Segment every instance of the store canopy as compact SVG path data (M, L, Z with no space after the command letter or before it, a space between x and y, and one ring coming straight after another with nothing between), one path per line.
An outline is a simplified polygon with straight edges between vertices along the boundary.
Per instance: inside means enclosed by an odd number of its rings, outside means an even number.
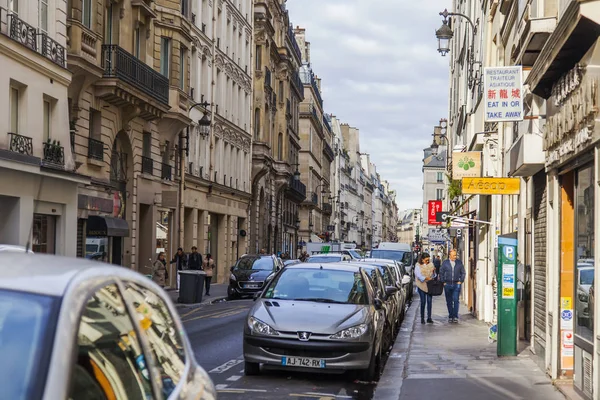
M127 220L105 216L89 216L87 223L87 236L100 236L123 237L129 236L129 230Z

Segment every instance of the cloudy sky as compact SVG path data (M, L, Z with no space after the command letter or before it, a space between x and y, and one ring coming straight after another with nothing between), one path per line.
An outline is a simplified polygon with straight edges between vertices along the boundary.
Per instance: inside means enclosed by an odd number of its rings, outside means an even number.
M322 89L326 112L334 114L342 121L360 129L361 137L361 152L369 152L383 179L387 179L398 192L397 201L399 209L420 208L422 204L422 149L431 143L433 127L447 115L448 79L448 58L438 55L434 32L441 24L440 11L451 6L451 0L288 0L287 5L293 24L306 28L307 41L311 42L311 58L313 70L322 80Z

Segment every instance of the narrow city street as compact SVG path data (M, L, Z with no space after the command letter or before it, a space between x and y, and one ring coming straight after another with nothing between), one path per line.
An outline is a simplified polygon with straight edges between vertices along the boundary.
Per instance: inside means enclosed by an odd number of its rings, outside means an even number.
M340 375L312 374L282 371L263 370L261 376L245 377L244 372L242 346L243 326L247 312L252 304L252 300L237 300L235 301L224 301L191 309L181 310L181 316L196 355L199 364L208 371L217 389L220 400L246 398L253 399L278 400L286 398L295 399L351 399L364 400L371 399L376 385L355 382L346 374Z

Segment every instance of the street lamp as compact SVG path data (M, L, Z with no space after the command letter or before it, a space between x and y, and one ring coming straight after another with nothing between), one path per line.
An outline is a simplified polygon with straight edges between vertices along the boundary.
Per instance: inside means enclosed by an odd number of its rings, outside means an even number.
M295 172L293 174L293 178L295 181L299 181L300 179L301 174L299 171L299 163L292 163L291 166L295 166L296 168Z
M453 36L453 32L451 28L450 28L446 19L445 18L442 25L436 32L436 36L438 40L438 52L444 57L450 50L449 43Z

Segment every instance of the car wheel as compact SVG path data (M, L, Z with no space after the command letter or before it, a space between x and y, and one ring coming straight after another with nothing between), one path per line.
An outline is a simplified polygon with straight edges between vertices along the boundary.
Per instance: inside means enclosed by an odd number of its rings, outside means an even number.
M228 295L228 300L234 300L238 298L238 297L231 287L228 287L227 293Z
M378 380L380 376L381 372L381 351L377 352L373 350L369 366L367 369L361 370L359 371L357 376L360 381L368 382L372 382Z
M244 374L247 376L255 376L260 374L260 364L251 362L245 361L244 366Z

